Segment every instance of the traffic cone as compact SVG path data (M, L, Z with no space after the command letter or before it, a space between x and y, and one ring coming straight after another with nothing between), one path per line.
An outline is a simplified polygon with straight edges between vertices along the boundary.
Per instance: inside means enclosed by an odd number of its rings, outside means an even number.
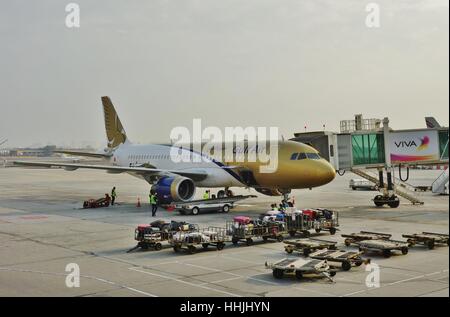
M137 202L136 207L141 207L140 199L139 196Z

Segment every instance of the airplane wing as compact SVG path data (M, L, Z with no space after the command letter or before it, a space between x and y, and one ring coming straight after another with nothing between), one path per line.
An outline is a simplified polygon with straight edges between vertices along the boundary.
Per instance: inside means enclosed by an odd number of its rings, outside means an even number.
M200 181L206 178L209 175L204 171L198 171L168 170L159 169L142 167L124 167L118 166L96 165L83 164L43 162L23 161L14 161L13 164L19 166L43 167L47 168L54 167L61 167L67 170L72 171L81 168L104 170L110 173L120 173L129 172L145 176L156 175L165 176L169 176L174 174L182 176L187 177L195 181Z
M81 156L97 158L108 158L112 156L112 154L110 153L102 153L84 152L79 151L61 150L56 150L52 151L55 153L66 154L76 156Z

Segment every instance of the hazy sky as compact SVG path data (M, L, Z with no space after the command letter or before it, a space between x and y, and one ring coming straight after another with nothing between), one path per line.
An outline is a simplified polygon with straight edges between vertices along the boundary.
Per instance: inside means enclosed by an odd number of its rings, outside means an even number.
M307 125L309 130L321 130L324 123L329 130L339 131L339 120L353 118L354 113L363 113L365 117L390 117L394 129L425 127L423 116L432 115L448 127L449 105L449 15L448 0L388 0L384 1L288 0L78 0L81 10L81 28L71 30L65 26L65 5L72 1L52 0L0 0L0 139L8 137L8 146L21 146L51 144L74 146L89 144L100 146L106 141L100 99L103 94L112 98L129 138L136 142L167 142L173 126L192 126L192 118L202 118L205 126L278 126L286 138ZM381 6L381 28L367 28L365 6L371 1Z

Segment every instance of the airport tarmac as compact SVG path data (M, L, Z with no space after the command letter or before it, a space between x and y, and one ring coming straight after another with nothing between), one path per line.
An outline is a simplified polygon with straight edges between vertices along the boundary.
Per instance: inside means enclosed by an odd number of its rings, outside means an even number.
M284 244L275 242L259 243L249 247L228 245L221 251L201 251L192 255L176 253L166 244L162 251L125 252L135 245L134 230L137 224L151 222L150 209L147 203L148 183L126 174L113 175L98 171L81 170L70 172L59 169L0 168L0 296L223 296L227 297L256 296L449 296L449 255L447 246L437 247L433 250L418 246L410 249L409 255L395 255L388 259L371 253L372 262L380 265L380 288L367 288L366 283L367 273L364 265L346 272L338 272L334 284L324 279L273 279L271 270L265 270L264 263L295 256L284 253ZM365 191L353 191L347 187L349 180L358 176L348 173L325 186L311 190L293 191L298 207L324 207L339 211L340 230L334 237L325 232L318 235L329 240L343 241L339 234L366 230L392 233L394 239L402 239L400 234L426 231L449 233L449 198L428 193L419 194L426 203L422 206L414 206L403 199L399 209L375 208L371 200L377 192ZM279 202L279 197L260 196L246 201L228 214L207 214L195 216L182 216L177 213L159 210L156 219L189 221L204 227L211 225L224 226L226 221L237 215L248 215L254 217L267 210L271 202ZM113 187L117 187L119 205L107 208L82 210L82 201L91 198L101 197ZM71 262L80 266L81 282L79 288L67 288L65 267ZM413 170L410 183L429 186L441 171L419 171ZM135 207L138 196L143 204L141 208ZM248 190L236 190L237 193L248 193Z

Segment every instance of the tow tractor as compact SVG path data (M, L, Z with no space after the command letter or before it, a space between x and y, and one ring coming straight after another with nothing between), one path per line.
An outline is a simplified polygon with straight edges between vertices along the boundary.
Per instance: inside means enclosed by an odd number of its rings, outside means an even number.
M335 267L339 266L345 271L349 271L353 265L358 267L362 265L363 263L368 264L370 263L370 259L363 260L360 256L364 253L361 251L357 252L353 251L339 250L332 250L325 249L319 250L314 252L309 255L310 258L322 260L326 260L330 266ZM332 263L337 263L340 265L335 265Z
M146 250L152 248L157 251L162 250L162 243L169 240L174 233L179 232L198 232L199 230L198 225L190 224L183 222L177 222L173 221L170 223L160 220L152 222L151 224L143 224L139 225L135 230L135 240L137 241L137 245L131 249L127 251L127 253L131 252L139 248Z
M408 250L409 245L407 242L391 240L379 239L373 240L367 240L356 242L359 247L359 251L368 252L373 251L382 253L384 257L388 258L392 255L392 251L396 250L400 251L404 255L408 254L409 248Z
M290 254L294 251L298 252L303 253L304 256L308 256L311 252L323 249L336 250L336 246L337 242L318 239L299 239L295 240L287 240L283 242L288 245L285 246L285 251Z
M334 282L332 277L336 275L336 271L330 268L327 261L314 259L288 258L282 260L275 263L265 263L265 267L268 269L272 269L274 277L278 279L282 278L286 275L292 275L299 279L309 275L324 277L328 279L329 281Z
M180 204L175 204L175 209L177 209L181 215L197 215L202 212L220 212L227 213L234 208L234 203L241 200L249 198L254 198L258 196L252 195L238 195L236 196L226 197L206 199L196 200L191 201Z
M445 244L449 245L449 235L447 234L436 233L426 232L421 232L423 233L409 234L403 234L402 236L407 239L407 241L410 247L411 247L417 244L422 244L428 247L430 250L434 248L436 244Z
M200 231L190 232L184 232L180 231L173 234L169 237L169 242L173 248L174 252L178 252L182 250L187 250L189 254L193 254L197 251L197 247L201 246L206 250L210 245L215 246L218 251L221 251L225 246L225 242L229 241L228 237L227 237L225 228L217 227L209 227Z
M361 231L358 233L344 234L340 235L345 238L344 242L345 246L349 246L353 243L356 243L360 241L371 240L386 240L390 239L392 235L390 234L375 232Z

